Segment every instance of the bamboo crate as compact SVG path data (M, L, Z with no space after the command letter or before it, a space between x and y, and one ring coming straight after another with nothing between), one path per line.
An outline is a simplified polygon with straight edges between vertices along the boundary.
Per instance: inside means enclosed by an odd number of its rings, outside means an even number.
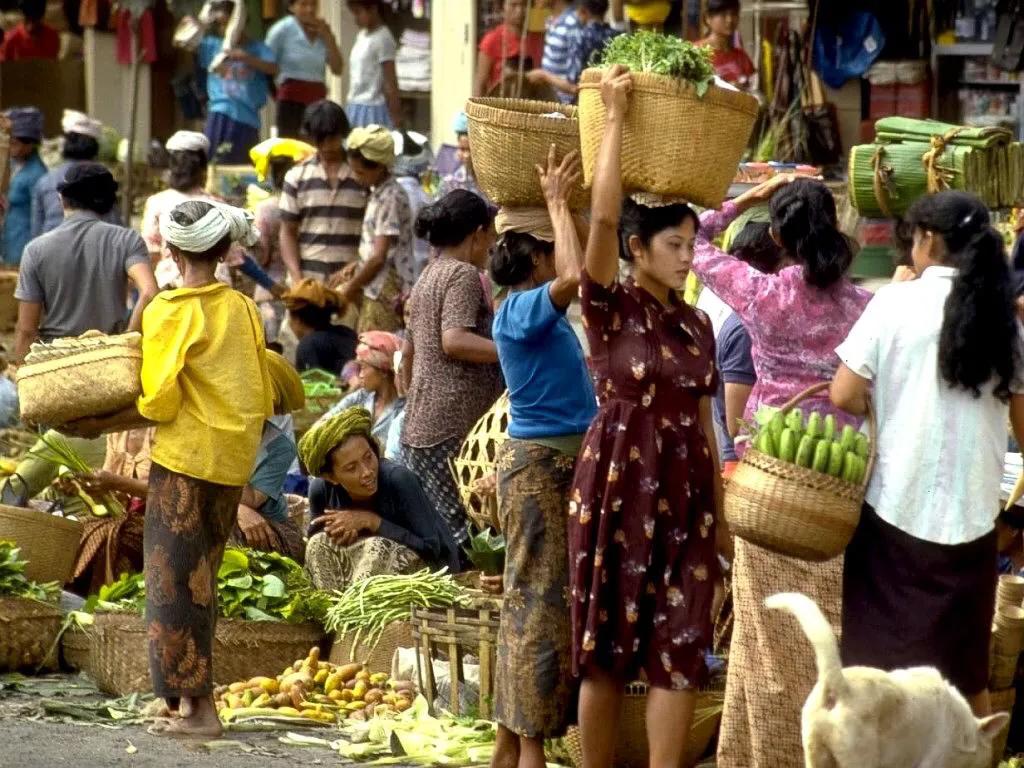
M510 396L505 392L473 427L463 444L458 455L452 462L452 468L463 504L470 519L481 530L491 526L496 532L502 532L498 516L496 490L494 482L496 478L498 453L501 446L507 439L507 433L510 416Z

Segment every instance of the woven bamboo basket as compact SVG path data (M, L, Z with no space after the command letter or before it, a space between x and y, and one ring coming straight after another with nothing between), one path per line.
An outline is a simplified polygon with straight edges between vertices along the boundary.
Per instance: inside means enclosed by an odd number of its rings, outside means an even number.
M292 624L278 622L220 618L216 627L213 652L213 673L215 684L228 684L239 681L245 681L258 676L274 677L298 659L305 658L313 646L320 646L325 636L323 629L312 623Z
M340 665L355 661L363 664L372 672L387 672L391 670L394 656L398 648L409 648L416 647L411 624L406 621L397 621L387 626L374 646L368 646L361 640L353 646L354 634L337 634L330 653L330 662Z
M497 459L500 446L506 441L510 412L510 400L506 391L471 430L452 465L461 500L471 520L480 529L491 527L498 533L501 529L497 508L496 485Z
M0 602L0 672L20 670L54 670L58 667L57 641L62 622L62 614L56 606L28 599L1 597Z
M870 454L863 482L857 485L765 455L752 448L748 449L725 489L724 511L732 533L752 543L780 554L810 561L824 561L837 556L843 552L851 539L859 521L864 497L876 458L877 428L873 410L869 404ZM804 400L827 389L829 385L825 383L810 387L781 408L786 414Z
M19 547L21 558L27 562L25 573L30 580L41 582L54 581L62 585L71 577L77 550L85 526L79 521L55 516L33 509L0 505L0 540L11 540Z
M641 682L628 685L623 705L614 760L615 768L645 768L648 764L648 749L646 731L646 704L647 686ZM697 696L695 716L688 736L686 752L683 763L683 768L691 768L705 755L717 731L720 722L724 695L721 691L700 691ZM572 725L566 734L565 744L574 768L582 768L583 762L582 742L578 727Z
M472 147L474 171L481 190L496 204L509 207L542 207L546 205L540 185L536 165L546 166L550 148L554 143L559 160L573 150L580 151L580 135L576 107L550 102L500 98L473 98L468 101L466 110L469 121L469 135ZM581 185L570 198L570 206L577 211L589 207L589 196ZM551 117L556 112L564 117Z
M143 616L130 613L96 613L91 635L91 675L100 691L121 697L136 692L143 693L152 691L149 663L147 629Z
M993 690L1002 690L1015 684L1019 658L1019 655L1001 655L993 652L990 661L990 674L989 687Z
M1016 688L1012 687L1001 690L994 690L990 691L990 699L992 712L996 713L1001 712L1012 712L1015 704Z
M116 336L88 335L75 339L61 339L41 349L32 349L18 375L18 391L22 419L33 423L59 426L82 418L110 414L132 405L141 393L141 336L135 333Z
M692 84L665 76L648 73L633 73L633 86L624 128L621 158L622 179L625 191L642 191L685 200L709 208L718 208L726 196L748 143L759 109L756 99L750 95L712 86L703 97L698 97ZM599 149L605 131L606 111L600 95L601 69L588 69L583 72L580 82L579 109L581 144L585 185L589 188L592 183Z
M73 671L79 671L91 674L91 664L92 644L91 631L75 627L71 627L65 631L61 639L61 656L64 666Z
M417 657L418 687L432 708L438 696L438 691L433 662L436 658L449 661L451 686L450 697L450 710L458 717L461 708L460 689L465 679L462 669L464 656L470 655L476 658L479 664L479 718L489 719L492 714L497 641L500 617L499 604L483 601L478 608L451 608L444 610L413 608L411 620L413 641L418 650Z

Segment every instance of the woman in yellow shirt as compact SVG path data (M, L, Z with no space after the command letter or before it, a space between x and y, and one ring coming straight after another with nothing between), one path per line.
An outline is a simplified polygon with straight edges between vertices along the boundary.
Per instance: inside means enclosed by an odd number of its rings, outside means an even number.
M217 613L217 574L226 542L233 529L243 487L248 482L260 443L264 421L272 414L272 386L268 374L261 317L253 301L216 280L214 272L235 239L250 245L256 241L249 216L241 210L203 201L185 201L161 218L160 231L183 277L183 287L160 293L143 315L142 395L136 407L106 418L84 420L72 426L73 433L93 435L153 422L155 426L144 539L150 667L155 692L177 716L153 727L156 733L217 736L222 732L212 697L212 646Z

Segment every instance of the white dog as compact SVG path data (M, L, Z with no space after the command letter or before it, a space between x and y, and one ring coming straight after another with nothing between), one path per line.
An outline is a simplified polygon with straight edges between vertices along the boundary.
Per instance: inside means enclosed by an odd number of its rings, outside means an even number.
M818 606L803 594L783 593L767 598L765 607L789 611L795 616L815 650L818 679L802 710L802 735L806 768L990 768L992 761L992 741L1006 725L1010 717L1004 713L977 720L963 696L933 668L923 667L887 672L867 667L842 668L836 636Z

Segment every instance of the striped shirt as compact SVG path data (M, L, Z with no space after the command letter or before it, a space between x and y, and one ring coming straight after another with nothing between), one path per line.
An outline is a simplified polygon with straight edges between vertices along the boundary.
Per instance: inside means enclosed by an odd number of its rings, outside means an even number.
M572 59L571 55L576 45L576 37L579 33L580 25L578 17L574 9L570 6L558 16L549 21L546 30L542 63L542 69L554 75L568 79L571 73L572 65ZM572 102L572 95L558 92L558 99L564 102Z
M298 222L301 269L305 276L325 278L345 265L357 260L368 193L356 181L347 163L343 164L333 188L318 155L297 165L287 173L280 197L279 208L283 222Z

